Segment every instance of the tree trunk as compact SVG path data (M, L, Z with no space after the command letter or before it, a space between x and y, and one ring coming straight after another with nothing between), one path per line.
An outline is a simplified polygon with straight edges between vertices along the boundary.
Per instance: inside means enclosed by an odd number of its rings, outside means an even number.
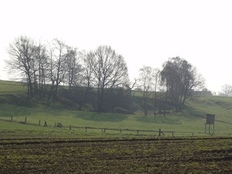
M166 108L167 102L168 90L167 90L165 95L165 99L163 112L163 116L166 116Z

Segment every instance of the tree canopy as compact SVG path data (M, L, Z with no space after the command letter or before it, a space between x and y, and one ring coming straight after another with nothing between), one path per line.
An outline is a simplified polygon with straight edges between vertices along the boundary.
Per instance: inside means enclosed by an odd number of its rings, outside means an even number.
M119 54L109 46L99 46L96 50L84 51L80 51L76 48L68 45L59 39L55 39L48 44L37 43L33 40L25 36L20 36L10 44L8 52L11 59L7 61L7 65L11 73L16 72L19 76L27 85L27 96L30 97L38 96L49 100L56 99L61 93L66 95L68 99L76 102L80 110L86 105L91 106L93 110L99 112L114 111L115 107L119 111L127 112L127 109L132 110L133 97L132 90L135 87L140 88L143 100L140 107L146 116L149 109L153 111L155 115L161 108L165 110L166 102L169 101L176 110L181 110L187 98L192 95L193 90L204 84L204 80L201 76L197 74L196 68L191 65L188 61L179 57L174 57L165 62L161 70L148 66L144 66L139 69L139 76L131 85L128 75L128 68L123 56ZM166 91L158 90L165 87Z
M163 64L163 68L160 74L161 76L161 82L166 85L167 92L170 98L173 105L176 109L177 110L181 110L182 107L185 102L186 98L190 96L191 94L191 90L204 83L204 81L198 74L197 76L196 70L188 61L179 57L174 57L172 58L171 58Z

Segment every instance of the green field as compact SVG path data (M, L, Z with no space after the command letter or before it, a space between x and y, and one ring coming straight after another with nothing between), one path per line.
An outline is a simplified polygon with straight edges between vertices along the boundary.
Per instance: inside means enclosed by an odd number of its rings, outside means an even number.
M8 132L13 133L11 132L26 134L29 132L34 136L44 134L45 136L48 134L56 136L71 136L84 137L89 134L93 136L107 137L111 136L116 137L126 136L130 135L137 136L142 135L155 136L159 135L156 131L160 129L164 132L164 136L212 136L205 133L205 116L207 113L216 115L216 120L214 128L214 136L229 136L232 132L232 97L226 97L213 96L207 97L192 97L188 99L185 108L182 112L176 113L177 112L170 113L165 116L159 115L155 116L151 115L145 116L138 111L137 114L126 114L104 113L99 114L94 112L79 111L74 109L67 109L61 106L59 103L49 102L45 100L32 99L28 100L25 96L26 87L22 83L16 82L0 81L0 131L5 133ZM57 124L62 124L62 128L53 128ZM97 129L89 129L86 131L85 127L91 127ZM143 130L149 130L155 132L143 132ZM43 127L45 122L47 123L47 127ZM211 126L211 132L213 132L213 126ZM134 131L123 131L128 129ZM109 130L111 129L118 129L116 130ZM209 131L207 126L207 132Z
M171 112L165 116L159 115L155 116L151 115L144 116L139 110L134 114L98 113L65 108L60 103L34 98L28 100L25 96L26 87L21 83L0 81L0 173L94 173L208 173L232 173L232 151L231 147L232 143L232 98L215 96L205 97L192 97L187 100L184 110L181 112ZM209 127L205 130L205 118L206 114L216 114L216 119L213 133L213 126L211 126L211 133L208 133Z
M18 94L25 93L26 89L26 88L25 84L24 84L20 82L4 81L0 80L0 95L5 94Z

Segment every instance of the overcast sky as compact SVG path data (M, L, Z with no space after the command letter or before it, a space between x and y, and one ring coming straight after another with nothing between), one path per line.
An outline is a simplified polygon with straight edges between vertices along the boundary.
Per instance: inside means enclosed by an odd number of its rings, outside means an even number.
M71 46L79 48L79 50L92 50L101 45L109 45L125 58L129 71L129 75L131 79L138 76L138 71L143 65L147 65L157 68L161 68L162 64L170 58L178 56L185 59L191 64L197 68L198 73L202 75L206 80L206 87L213 92L218 92L224 84L232 84L232 5L232 1L228 0L81 0L0 0L0 79L9 79L10 77L4 69L5 65L4 60L8 59L7 49L12 41L23 34L37 41L47 42L55 38L61 39Z

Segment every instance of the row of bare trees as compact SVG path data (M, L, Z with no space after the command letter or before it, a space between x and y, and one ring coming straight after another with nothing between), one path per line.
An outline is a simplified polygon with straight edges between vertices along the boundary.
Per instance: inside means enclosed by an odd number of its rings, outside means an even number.
M104 97L112 91L112 89L122 87L128 82L127 66L122 56L118 54L109 46L99 46L96 50L86 53L77 51L77 49L69 46L57 39L55 39L49 44L47 46L36 43L31 39L22 35L9 45L9 55L12 57L7 62L8 67L11 72L18 73L26 81L27 87L27 93L28 97L32 97L36 95L43 97L49 97L47 99L56 98L58 93L58 89L60 85L68 86L70 91L75 87L82 87L83 98L91 88L97 89L97 109L100 113L103 109Z
M31 39L25 36L20 36L10 44L8 52L11 58L6 61L10 72L18 74L27 83L27 97L39 96L50 100L58 97L59 87L66 87L67 94L79 104L80 110L87 100L96 100L95 110L99 112L106 111L105 107L110 105L111 109L120 105L111 103L121 103L120 107L128 107L128 103L131 103L132 99L131 93L135 87L140 89L142 93L143 104L141 108L146 116L148 114L149 106L153 102L154 114L163 109L165 115L166 106L167 101L171 101L176 110L180 110L184 104L187 97L189 97L193 89L203 84L204 80L198 76L195 68L185 60L178 57L171 58L163 64L163 69L161 70L147 66L141 67L139 77L131 84L128 77L128 70L124 58L109 46L99 46L96 50L90 51L80 51L66 44L59 39L55 39L48 44L37 43ZM163 104L160 106L161 100Z

